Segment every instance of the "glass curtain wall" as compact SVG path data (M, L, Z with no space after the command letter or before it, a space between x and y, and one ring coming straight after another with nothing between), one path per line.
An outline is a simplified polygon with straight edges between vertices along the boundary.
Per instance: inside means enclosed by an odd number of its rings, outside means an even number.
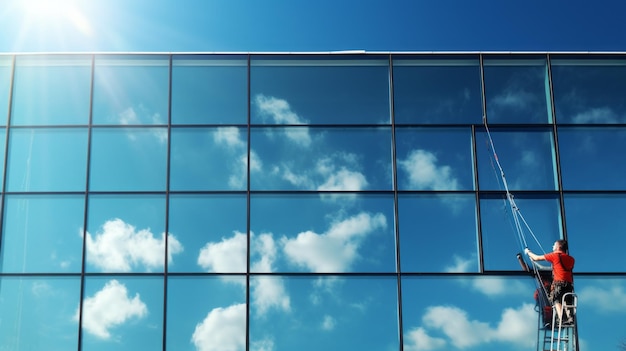
M580 349L611 349L626 339L626 330L619 327L626 311L626 265L619 249L626 243L622 210L626 204L626 161L626 57L621 55L512 54L256 54L0 55L0 165L1 169L0 298L0 350L294 350L527 350L537 348L539 320L534 297L536 283L515 258L526 246L538 253L548 252L556 239L568 238L575 265ZM514 211L524 215L518 227Z

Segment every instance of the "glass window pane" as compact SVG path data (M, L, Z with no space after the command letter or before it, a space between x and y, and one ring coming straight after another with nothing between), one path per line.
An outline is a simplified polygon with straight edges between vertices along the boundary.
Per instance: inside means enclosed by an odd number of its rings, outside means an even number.
M9 99L11 87L11 81L13 61L13 56L1 56L0 59L0 125L4 126L7 122L8 114Z
M624 98L626 94L626 59L622 56L613 56L606 59L589 58L579 59L563 57L559 58L553 58L551 61L555 109L559 123L578 124L611 124L626 123L626 102Z
M2 127L0 129L0 181L4 181L5 171L4 166L5 162L6 150L6 128Z
M169 272L196 272L203 271L207 272L228 273L247 272L247 210L246 194L240 195L171 195L169 205L169 231L181 244L185 248L168 266Z
M391 152L391 128L321 128L299 127L278 127L254 128L251 132L251 144L250 181L252 190L331 190L335 191L388 190L392 189Z
M10 137L7 182L7 191L84 191L86 184L88 128L55 128L19 129L13 128L10 133Z
M164 271L165 251L165 196L151 195L92 195L89 199L89 207L86 244L86 270L90 272L160 272ZM184 248L176 236L168 234L168 262L176 261L176 256L182 252Z
M351 272L396 272L393 200L393 195L363 195L353 194L301 195L252 195L250 204L251 250L251 272L328 272L332 273Z
M524 247L529 247L534 253L541 254L551 252L552 244L557 240L563 238L562 223L560 212L560 202L556 196L532 196L516 195L514 201L517 207L516 216L511 210L511 206L504 196L500 197L483 196L480 201L480 210L482 230L482 241L485 270L522 270L516 257L517 253L523 253Z
M246 278L241 276L218 277L202 277L170 277L168 281L167 326L167 343L166 347L167 351L190 350L246 350Z
M389 79L389 59L384 56L375 56L361 57L357 60L350 56L315 56L299 57L291 55L287 57L253 56L251 60L251 123L256 124L390 124Z
M82 248L82 232L84 217L84 196L76 196L62 195L58 196L46 195L6 195L3 233L2 242L2 272L19 273L81 272Z
M78 350L78 339L77 316L80 296L80 277L8 277L0 277L0 316L2 316L2 326L0 330L0 350Z
M92 131L92 140L90 174L90 189L96 191L102 190L115 191L165 191L166 187L167 145L167 129L163 128L97 128Z
M16 61L13 102L11 120L12 125L30 125L87 124L89 120L89 115L91 88L91 57L75 55L69 56L62 55L58 56L17 56Z
M470 272L478 272L480 268L478 250L476 212L476 201L474 195L460 194L440 194L436 195L408 194L400 194L398 201L398 208L400 239L401 266L402 272L443 272L447 273Z
M247 56L198 56L186 55L184 56L175 56L172 63L172 124L247 124L248 97L247 80Z
M253 276L250 282L250 349L299 350L399 350L397 298L397 282L395 278L377 277L344 278L336 277L281 277Z
M578 337L585 350L623 350L616 345L625 345L626 339L623 326L626 307L626 279L623 275L615 277L608 276L594 277L577 277L575 283L576 293L578 298L577 311ZM598 261L597 256L593 260Z
M396 128L396 147L398 174L398 189L403 190L470 190L474 189L472 147L472 135L470 129L454 128L450 129L430 128Z
M402 309L404 350L475 350L488 351L511 350L535 350L537 343L537 320L539 315L535 310L533 295L535 289L534 280L530 278L512 278L493 276L495 277L462 277L441 279L420 277L405 277L402 281Z
M498 161L505 175L509 190L557 190L557 183L553 135L551 129L491 129L490 132L497 155L496 159L490 146L488 135L484 131L476 132L479 184L480 190L506 190L498 166Z
M483 114L482 109L481 77L478 57L472 56L441 57L437 56L419 57L397 57L393 58L393 83L395 124L416 124L481 123Z
M94 85L93 118L93 124L122 124L126 125L149 124L168 124L169 78L169 59L163 56L155 55L127 55L125 56L97 56L95 60Z
M484 71L487 118L490 123L552 123L553 119L550 106L549 83L546 57L524 59L516 57L511 59L495 58L485 58L484 63Z
M624 150L626 150L626 128L599 127L595 128L559 127L558 136L563 188L567 190L626 190L626 162L624 162Z
M234 127L221 127L217 128L176 128L171 131L171 157L170 190L247 190L247 160L248 156L247 141L247 129Z
M82 351L107 350L131 351L140 350L163 350L163 311L164 285L162 277L85 277L85 289L82 307Z
M624 228L626 228L626 219L622 213L626 205L626 195L621 194L583 195L574 195L566 194L564 198L565 214L570 252L576 259L575 272L626 272L626 261L623 256L623 248L626 241L624 234Z

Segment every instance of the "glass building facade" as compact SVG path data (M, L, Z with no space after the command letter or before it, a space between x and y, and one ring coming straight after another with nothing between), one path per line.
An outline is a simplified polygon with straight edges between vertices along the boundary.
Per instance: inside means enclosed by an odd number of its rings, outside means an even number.
M578 298L578 336L581 350L615 349L626 337L626 261L623 255L626 239L626 54L502 53L226 54L8 54L0 56L0 175L1 179L0 288L0 350L260 350L535 350L538 322L534 298L535 282L515 258L528 245L536 254L550 250L555 239L566 238L576 262L575 287ZM505 195L508 186L530 230L519 239Z

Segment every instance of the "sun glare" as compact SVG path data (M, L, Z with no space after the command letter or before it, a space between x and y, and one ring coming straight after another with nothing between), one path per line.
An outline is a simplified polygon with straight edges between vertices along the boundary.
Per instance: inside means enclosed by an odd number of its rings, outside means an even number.
M79 34L89 37L92 33L92 28L90 23L79 7L79 1L75 0L21 0L20 5L21 11L24 18L24 30L31 32L37 32L48 37L52 35L56 36L56 39L66 41Z

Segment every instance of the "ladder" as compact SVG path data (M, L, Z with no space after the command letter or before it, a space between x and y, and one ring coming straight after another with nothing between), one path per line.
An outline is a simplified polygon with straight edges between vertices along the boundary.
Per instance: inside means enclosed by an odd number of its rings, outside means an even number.
M569 324L565 324L560 321L553 305L552 310L552 321L549 325L545 325L541 313L539 315L538 341L537 346L537 351L579 351L578 335L577 331L577 316L576 312L577 306L577 296L573 293L566 293L563 297L561 315L566 316L566 310L570 311L573 318L573 323Z

